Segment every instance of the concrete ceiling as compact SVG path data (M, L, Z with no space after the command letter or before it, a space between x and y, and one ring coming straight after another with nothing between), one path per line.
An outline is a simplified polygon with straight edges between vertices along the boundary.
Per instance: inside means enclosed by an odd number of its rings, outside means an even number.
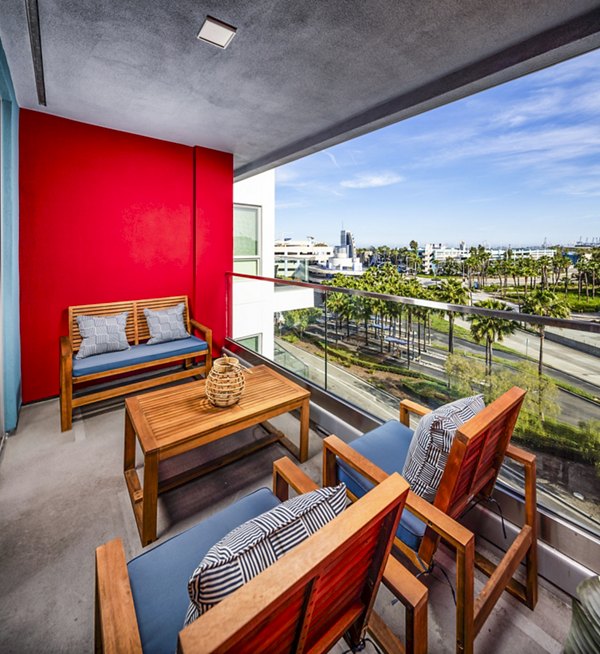
M600 3L587 0L323 0L38 0L47 107L38 105L25 5L29 0L0 0L0 37L6 53L20 105L72 119L190 145L200 145L234 153L237 179L247 176L583 52L600 47ZM207 13L239 28L228 49L222 50L194 38Z

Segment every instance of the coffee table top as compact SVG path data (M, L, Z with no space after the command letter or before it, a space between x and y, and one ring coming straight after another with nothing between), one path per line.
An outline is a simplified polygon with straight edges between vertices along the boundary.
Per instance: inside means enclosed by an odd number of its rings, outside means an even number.
M186 443L192 440L196 443L205 437L207 443L227 433L232 433L255 423L258 416L266 420L285 411L294 409L311 396L309 392L265 365L244 369L246 385L239 403L225 408L214 407L205 396L205 380L192 382L126 399L126 409L134 424L143 452L159 450L171 456L187 450Z

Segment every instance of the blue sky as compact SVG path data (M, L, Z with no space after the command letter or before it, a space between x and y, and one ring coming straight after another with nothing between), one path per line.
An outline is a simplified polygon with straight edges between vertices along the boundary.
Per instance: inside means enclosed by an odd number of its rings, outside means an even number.
M421 244L432 242L504 245L540 245L546 237L549 244L574 242L581 237L600 237L600 51L596 51L379 130L278 168L276 172L276 237L304 238L308 235L330 243L338 242L341 225L354 233L358 245L407 245L412 238Z

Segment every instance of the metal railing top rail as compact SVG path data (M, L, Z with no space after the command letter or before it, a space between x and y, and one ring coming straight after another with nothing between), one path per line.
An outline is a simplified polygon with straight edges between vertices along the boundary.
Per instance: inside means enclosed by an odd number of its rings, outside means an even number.
M600 334L600 321L562 319L510 311L488 309L481 307L462 305L458 305L418 298L406 297L335 286L288 280L231 272L227 272L226 276L274 283L281 285L309 288L321 292L333 292L359 296L382 301L390 302L448 312L485 316L526 323Z

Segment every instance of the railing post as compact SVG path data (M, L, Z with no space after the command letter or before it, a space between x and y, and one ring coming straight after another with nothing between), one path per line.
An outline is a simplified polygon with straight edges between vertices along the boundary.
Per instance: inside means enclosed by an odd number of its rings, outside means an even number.
M229 272L226 275L226 338L233 338L232 334L233 332L232 326L233 324L233 273Z
M328 296L326 291L324 294L324 306L325 328L324 360L324 386L325 390L328 390L328 315L327 302Z

